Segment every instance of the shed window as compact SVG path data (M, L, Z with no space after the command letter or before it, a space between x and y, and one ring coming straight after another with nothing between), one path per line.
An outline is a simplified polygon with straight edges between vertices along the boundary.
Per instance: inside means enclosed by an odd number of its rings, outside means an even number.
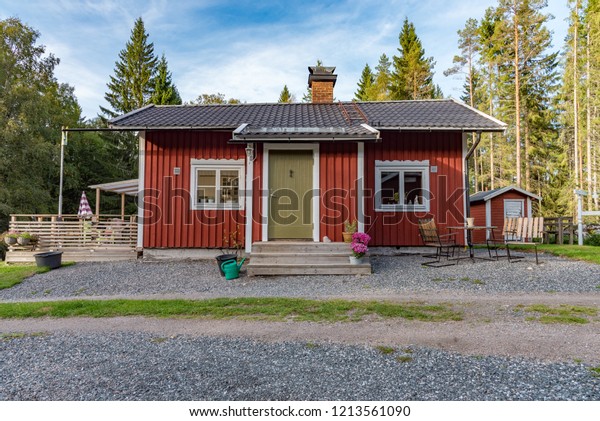
M192 160L191 165L191 180L192 198L191 209L243 209L243 190L240 190L240 186L244 187L244 160Z
M429 180L429 161L376 161L375 172L375 186L376 190L375 199L375 208L379 211L429 211L430 207Z

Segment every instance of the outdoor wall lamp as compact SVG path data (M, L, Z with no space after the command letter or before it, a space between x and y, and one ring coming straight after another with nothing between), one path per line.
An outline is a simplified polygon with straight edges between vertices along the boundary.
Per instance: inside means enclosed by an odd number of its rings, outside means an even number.
M255 154L254 143L248 143L245 149L246 155L249 161L252 162L255 160Z

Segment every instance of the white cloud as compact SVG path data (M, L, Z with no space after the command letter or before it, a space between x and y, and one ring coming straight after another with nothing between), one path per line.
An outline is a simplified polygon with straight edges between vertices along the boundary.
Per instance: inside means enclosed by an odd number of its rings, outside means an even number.
M462 82L454 78L445 78L442 72L452 64L452 58L457 51L457 32L469 17L481 18L486 7L497 4L495 0L458 0L443 2L436 0L347 1L328 3L315 1L276 3L238 3L216 0L171 2L164 0L37 1L16 3L10 0L0 0L0 18L17 15L42 34L41 41L62 61L56 72L60 81L73 85L85 115L91 118L97 114L118 54L124 47L136 18L142 16L158 55L165 53L176 83L184 100L192 100L202 93L220 93L249 102L268 102L276 100L285 83L299 100L306 91L308 67L320 58L327 65L336 66L338 75L335 96L340 100L352 99L362 69L367 62L374 68L382 52L393 57L398 46L398 36L405 16L414 24L428 56L433 56L437 63L434 82L440 84L446 94L460 96ZM561 47L565 32L566 7L563 0L550 0L548 10L557 16L551 24L555 29L555 48ZM270 19L243 15L239 10L257 10L269 14Z

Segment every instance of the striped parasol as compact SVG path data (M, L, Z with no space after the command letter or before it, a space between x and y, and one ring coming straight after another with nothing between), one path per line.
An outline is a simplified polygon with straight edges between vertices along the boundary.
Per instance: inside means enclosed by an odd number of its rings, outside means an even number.
M79 218L86 219L91 218L93 215L88 201L85 192L85 190L82 194L80 201L79 207L78 214L77 214Z

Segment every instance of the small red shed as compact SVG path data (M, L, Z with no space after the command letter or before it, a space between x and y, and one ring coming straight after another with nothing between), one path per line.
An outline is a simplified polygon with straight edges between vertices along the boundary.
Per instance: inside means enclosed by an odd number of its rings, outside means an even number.
M506 217L532 217L532 200L541 201L541 197L529 192L515 186L508 186L506 187L477 193L470 196L470 213L471 217L475 218L474 223L479 226L493 226L497 227L497 231L501 231ZM486 231L473 231L473 242L478 243L486 242Z

